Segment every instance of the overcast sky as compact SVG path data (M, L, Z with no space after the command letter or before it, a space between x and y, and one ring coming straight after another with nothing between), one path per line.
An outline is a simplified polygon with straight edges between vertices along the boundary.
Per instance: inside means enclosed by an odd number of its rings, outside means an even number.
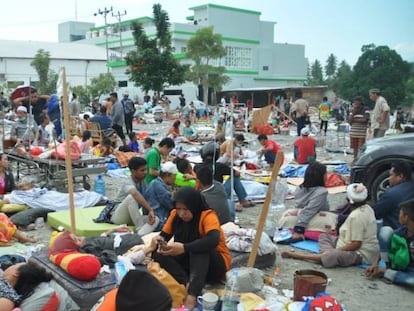
M414 1L410 0L258 0L208 0L204 1L196 0L112 0L12 0L2 3L0 26L0 39L46 41L58 42L58 23L73 20L93 22L98 26L105 24L103 16L94 16L94 13L112 6L114 13L127 11L127 15L122 19L131 19L144 16L152 16L152 3L160 3L169 14L171 22L186 23L185 17L194 14L189 8L198 5L212 3L262 12L261 20L275 22L275 42L305 44L305 57L311 62L318 58L324 66L329 53L333 53L340 61L344 59L353 66L361 54L361 46L365 44L386 45L398 52L404 60L414 62ZM114 23L116 19L108 15L108 23Z

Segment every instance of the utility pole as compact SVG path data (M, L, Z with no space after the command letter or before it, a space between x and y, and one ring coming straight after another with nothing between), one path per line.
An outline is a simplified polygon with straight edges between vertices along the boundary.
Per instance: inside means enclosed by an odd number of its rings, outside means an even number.
M120 50L121 60L123 57L123 47L122 38L121 21L122 17L126 15L127 13L127 11L125 9L123 13L122 14L119 10L115 15L112 11L112 16L116 18L118 21L118 28L120 43Z
M108 38L107 19L107 15L113 11L113 9L111 6L108 10L105 6L104 10L99 9L98 12L94 13L94 16L101 15L105 16L104 17L105 31L106 54L107 68L107 72L109 72L108 61L109 63L109 53L108 42Z

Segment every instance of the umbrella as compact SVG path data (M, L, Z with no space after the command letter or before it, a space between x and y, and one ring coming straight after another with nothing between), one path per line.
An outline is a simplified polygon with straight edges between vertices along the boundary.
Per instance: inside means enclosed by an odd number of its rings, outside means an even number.
M23 85L16 87L16 88L11 94L11 99L13 102L16 98L28 96L32 93L36 92L36 90L34 87L27 85Z

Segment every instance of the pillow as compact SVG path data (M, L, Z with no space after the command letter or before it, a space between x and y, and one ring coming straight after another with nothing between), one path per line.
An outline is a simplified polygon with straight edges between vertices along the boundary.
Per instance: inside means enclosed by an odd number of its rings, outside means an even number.
M27 209L27 205L23 204L10 204L6 203L4 204L2 203L0 207L0 212L7 213L14 213L22 211Z
M86 281L90 281L96 278L100 271L101 265L98 259L93 255L89 254L81 253L77 251L71 252L66 252L53 255L52 253L49 257L49 260L61 268L73 277L79 280Z
M79 248L70 237L70 232L66 231L64 232L53 232L50 240L49 247L50 251L49 256L49 260L61 268L74 278L85 281L89 281L95 279L100 272L101 264L97 257L91 254L82 253L78 251Z
M38 285L30 296L23 300L19 307L23 311L57 311L60 305L60 300L58 295L55 290L51 287L45 282Z

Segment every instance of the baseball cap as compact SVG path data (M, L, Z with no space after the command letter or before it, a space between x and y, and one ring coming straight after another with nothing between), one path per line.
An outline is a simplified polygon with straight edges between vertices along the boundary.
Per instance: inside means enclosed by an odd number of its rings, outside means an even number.
M24 106L20 106L17 108L17 112L23 112L27 113L27 108Z
M301 135L304 136L308 136L310 135L310 131L308 127L305 127L301 129Z

